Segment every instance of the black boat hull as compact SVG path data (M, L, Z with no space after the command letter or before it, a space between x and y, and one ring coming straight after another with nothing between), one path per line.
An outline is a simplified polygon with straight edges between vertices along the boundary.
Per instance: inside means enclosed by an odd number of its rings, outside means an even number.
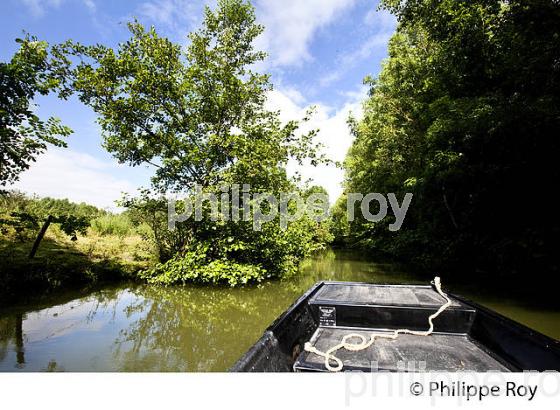
M326 350L339 342L342 336L349 333L358 333L367 338L372 334L400 328L424 331L427 327L427 317L438 309L443 300L430 286L382 285L336 282L318 282L303 295L266 330L263 335L230 370L236 372L267 372L326 371L323 357L302 350L305 342L311 341L320 350ZM341 349L337 354L344 363L344 370L357 371L489 371L560 370L560 342L539 333L477 304L455 295L449 295L453 304L434 320L435 330L431 336L400 335L397 340L379 339L369 348L361 352L352 352Z

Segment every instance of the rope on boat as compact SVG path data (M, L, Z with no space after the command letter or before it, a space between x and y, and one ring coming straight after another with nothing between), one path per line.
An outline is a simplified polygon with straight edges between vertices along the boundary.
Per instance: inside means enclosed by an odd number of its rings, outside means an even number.
M320 351L313 346L310 342L306 342L304 346L305 351L321 356L325 358L325 367L332 372L337 372L343 369L343 361L334 355L335 352L343 348L350 351L360 351L368 348L374 343L376 338L396 339L399 334L409 334L419 336L428 336L433 332L434 328L433 320L452 304L451 299L441 290L441 281L439 277L435 277L433 282L436 289L439 294L446 299L446 302L433 314L428 317L429 329L425 331L415 331L407 329L398 329L389 334L383 333L372 334L369 341L366 341L366 337L361 334L355 333L351 333L343 336L340 343L332 347L325 352ZM351 343L347 340L352 338L356 338L360 339L360 343ZM337 363L335 367L330 365L331 360Z

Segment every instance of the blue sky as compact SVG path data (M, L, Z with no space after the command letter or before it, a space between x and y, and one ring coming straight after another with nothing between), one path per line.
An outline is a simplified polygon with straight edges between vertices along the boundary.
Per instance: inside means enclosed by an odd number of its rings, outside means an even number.
M395 19L388 13L376 10L378 2L365 0L254 0L257 18L267 28L256 45L270 55L258 68L271 74L275 90L269 94L268 105L270 109L279 109L284 120L301 118L309 105L315 105L318 111L308 127L320 129L319 139L326 146L325 151L333 160L343 160L352 139L345 123L350 112L359 117L366 90L361 82L367 74L376 75L387 52L387 43L396 26ZM51 43L61 42L69 38L88 44L97 43L116 45L127 38L126 22L134 18L147 25L154 25L159 32L179 43L185 43L187 33L200 26L204 5L214 6L215 0L3 0L0 4L0 58L7 61L17 48L14 39L22 36L23 29ZM75 99L62 102L53 97L43 97L36 101L40 116L55 115L75 131L68 139L68 149L51 149L25 172L15 187L24 191L44 196L67 197L75 201L84 201L114 210L114 201L124 192L132 193L139 187L148 185L152 170L146 167L130 167L118 164L101 146L101 137L95 114ZM327 188L333 202L340 193L343 171L332 168L297 167L290 165L291 172L300 171L302 175Z

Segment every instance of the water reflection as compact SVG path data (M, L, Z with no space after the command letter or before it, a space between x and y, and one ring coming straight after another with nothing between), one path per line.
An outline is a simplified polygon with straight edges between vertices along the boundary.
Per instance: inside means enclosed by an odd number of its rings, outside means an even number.
M262 333L266 327L302 293L319 280L335 280L386 283L416 283L417 279L394 264L381 264L359 259L352 254L327 252L307 261L303 266L301 274L289 280L264 284L258 287L238 289L197 287L193 286L164 288L132 285L106 288L82 297L53 300L51 306L20 309L15 309L0 316L0 371L226 371ZM556 323L560 315L556 312L538 311L538 320L533 316L533 321ZM519 316L525 321L531 317L531 311L517 306Z
M136 316L137 320L131 320L128 327L121 330L115 343L115 357L121 362L120 369L128 371L143 370L169 370L188 371L225 370L255 339L255 334L263 330L264 326L279 312L272 306L269 292L219 290L213 290L201 288L149 288L143 287L130 290L135 299L125 308L125 315L130 318Z
M9 348L11 339L13 340L15 355L16 353L16 361L17 367L22 367L25 363L25 358L23 344L23 315L17 315L0 318L0 362L3 362L6 358Z

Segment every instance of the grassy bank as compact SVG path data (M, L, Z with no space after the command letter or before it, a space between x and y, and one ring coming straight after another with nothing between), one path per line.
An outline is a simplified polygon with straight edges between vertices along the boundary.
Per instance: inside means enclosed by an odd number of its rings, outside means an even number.
M173 231L167 228L167 204L164 198L142 198L130 201L125 212L114 214L87 204L76 204L67 200L31 197L12 191L0 195L0 303L66 287L127 279L138 279L152 284L169 285L192 283L212 285L241 286L266 280L285 277L296 273L300 262L313 251L323 248L330 241L329 222L317 222L306 216L290 223L287 229L281 229L278 220L256 231L250 221L228 224L207 219L183 224ZM34 243L40 243L36 253ZM310 188L304 195L313 193Z
M64 288L88 285L104 282L135 278L137 272L150 266L155 258L154 246L147 241L134 229L124 230L122 226L112 229L110 221L111 215L101 217L101 223L96 218L85 234L77 234L74 241L56 226L50 226L34 258L30 259L29 255L34 239L33 235L17 236L12 233L0 234L0 305L19 299L24 295L31 296L40 293L55 291Z

